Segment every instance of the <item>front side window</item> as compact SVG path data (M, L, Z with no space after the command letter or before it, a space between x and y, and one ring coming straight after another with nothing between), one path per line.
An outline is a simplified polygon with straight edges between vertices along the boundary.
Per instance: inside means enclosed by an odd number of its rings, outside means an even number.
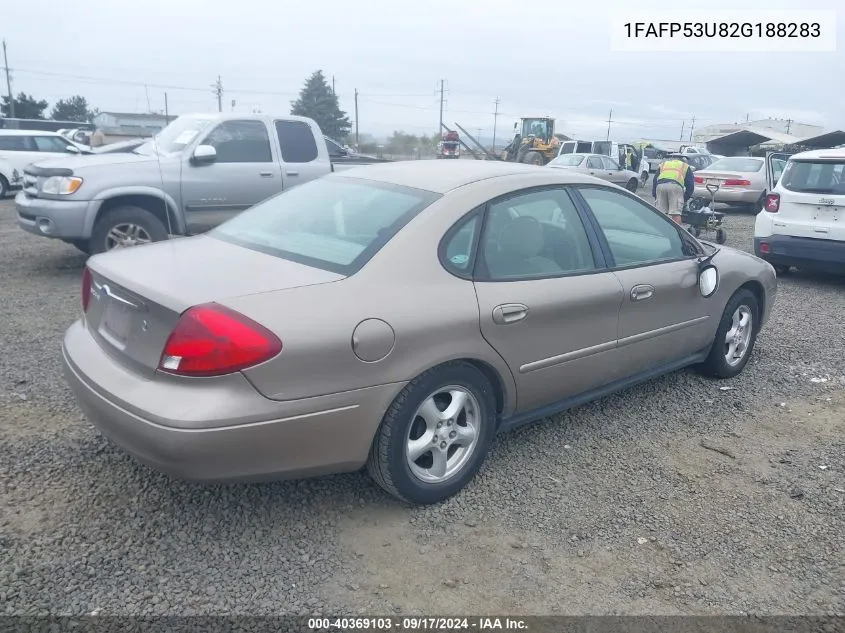
M616 265L620 267L640 265L685 258L696 255L689 243L684 240L676 226L662 214L635 198L613 190L596 187L582 187L579 191L589 206L605 237Z
M342 177L326 177L299 185L254 206L211 231L210 236L282 258L346 275L355 273L409 221L438 198L438 194L416 189Z
M565 189L556 188L521 194L489 205L481 248L489 280L500 281L559 276L592 270L596 268L588 236L574 205Z
M46 136L34 136L33 138L34 142L37 147L39 152L64 153L68 153L67 148L69 143L56 137Z
M214 147L217 153L216 163L264 163L273 162L269 137L266 125L262 121L246 120L230 120L220 124L212 130L202 143Z

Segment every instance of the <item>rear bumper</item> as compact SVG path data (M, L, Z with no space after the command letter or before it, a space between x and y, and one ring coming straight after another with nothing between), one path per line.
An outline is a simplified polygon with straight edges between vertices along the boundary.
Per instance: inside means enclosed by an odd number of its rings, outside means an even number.
M776 235L763 238L754 238L755 255L774 265L793 266L833 272L845 272L845 241L829 240L810 238Z
M739 189L726 189L722 188L717 191L715 197L716 202L728 204L754 204L759 200L763 192L762 190ZM710 192L703 186L696 185L694 191L694 196L709 200L711 196Z
M390 402L404 386L404 382L295 401L272 401L259 394L241 373L202 382L140 376L129 371L103 351L79 321L65 333L62 350L65 375L79 405L93 425L132 456L158 470L186 480L215 482L300 477L358 470L365 462L375 433Z
M28 232L43 237L65 239L88 239L93 221L88 221L95 216L102 201L85 201L55 200L29 197L22 191L16 195L15 200L19 227Z

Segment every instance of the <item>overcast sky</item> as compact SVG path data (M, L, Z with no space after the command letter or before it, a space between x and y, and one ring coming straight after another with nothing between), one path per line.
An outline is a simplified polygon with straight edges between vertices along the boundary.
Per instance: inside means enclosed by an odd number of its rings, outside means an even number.
M318 68L334 78L341 105L354 118L354 89L358 88L360 131L382 135L398 129L413 133L437 133L440 78L446 81L445 123L459 122L470 132L492 137L494 99L499 96L498 136L507 135L517 116L554 115L560 131L580 138L605 137L609 112L613 109L611 135L615 139L653 138L676 139L695 115L696 126L778 116L832 128L845 128L845 54L841 11L837 26L839 51L828 53L623 53L610 51L610 21L615 9L636 7L656 11L661 2L641 0L637 4L615 0L587 3L570 0L390 0L288 0L281 2L249 0L145 0L141 1L79 0L38 16L27 2L4 3L0 34L7 42L14 92L25 91L50 102L79 92L102 111L163 111L166 90L171 114L218 109L210 84L222 76L225 110L252 111L287 113L306 76ZM810 0L798 6L789 0L744 0L742 9L758 8L761 22L773 8L835 9L842 0ZM737 1L708 0L705 5L691 3L688 8L737 8Z

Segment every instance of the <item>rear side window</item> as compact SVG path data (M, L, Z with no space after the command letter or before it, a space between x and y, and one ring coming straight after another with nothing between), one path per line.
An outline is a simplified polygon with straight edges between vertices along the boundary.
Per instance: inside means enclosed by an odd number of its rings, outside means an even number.
M0 135L0 150L5 151L36 151L30 137L20 136L8 136Z
M283 161L287 163L307 163L316 159L318 155L318 150L311 127L307 123L300 121L283 121L275 121Z
M807 161L800 160L788 162L779 182L785 189L796 192L828 194L845 194L845 161Z

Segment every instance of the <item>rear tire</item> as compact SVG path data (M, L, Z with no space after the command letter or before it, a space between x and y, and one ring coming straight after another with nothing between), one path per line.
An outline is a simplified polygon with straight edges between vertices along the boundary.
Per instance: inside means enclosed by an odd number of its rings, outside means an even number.
M731 297L726 306L716 333L713 345L707 358L698 368L701 373L718 378L732 378L741 373L751 356L759 328L759 304L756 297L750 290L740 289ZM741 357L737 358L732 357L735 362L728 362L728 355L731 343L735 343L738 339L744 343ZM746 315L750 320L741 331L736 327Z
M463 488L474 476L485 459L495 435L496 411L493 387L481 371L466 362L451 362L427 371L410 382L394 400L384 417L373 441L366 466L370 475L381 488L401 500L416 504L433 504L449 498ZM451 418L441 417L456 400L446 392L467 394L461 397L465 403ZM445 475L438 479L435 467L435 452L445 458ZM467 437L469 427L475 432L471 450L460 454L463 447L462 436ZM418 451L419 457L413 462L409 452L418 440L423 440ZM430 414L424 419L420 412L425 403ZM432 441L429 449L428 438Z
M722 245L726 243L727 239L727 235L725 230L721 228L716 230L716 240L718 244Z
M108 211L95 222L90 243L90 254L95 255L109 250L113 248L130 246L134 243L141 243L162 241L168 239L168 231L159 219L147 210L134 206L121 206ZM128 238L121 244L116 235L125 234ZM134 235L137 239L133 240Z
M774 268L777 276L785 276L791 274L791 266L783 265L775 265Z
M9 191L10 187L9 183L4 176L0 175L0 199L5 198Z
M632 193L636 193L639 187L639 183L637 179L631 178L626 184L625 188Z

